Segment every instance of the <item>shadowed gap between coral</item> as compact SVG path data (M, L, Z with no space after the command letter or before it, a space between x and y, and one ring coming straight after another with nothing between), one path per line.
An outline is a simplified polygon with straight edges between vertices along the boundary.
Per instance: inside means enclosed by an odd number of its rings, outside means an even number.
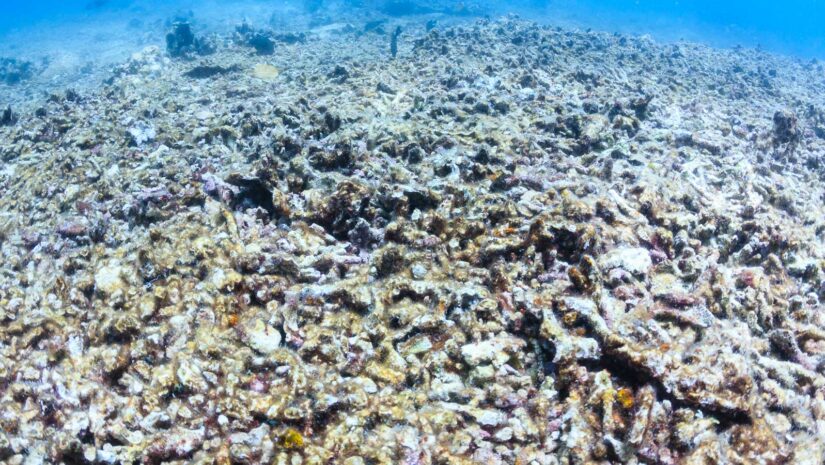
M309 423L310 427L314 435L324 430L330 424L336 415L342 410L344 406L340 404L335 404L323 411L314 413L311 417L298 419L283 419L281 420L267 417L264 413L253 413L252 417L256 421L267 424L272 428L280 426L286 426L295 428L301 430Z
M654 389L658 403L666 400L670 402L674 409L684 408L692 410L698 410L719 420L718 430L723 431L735 425L749 425L753 422L748 413L715 409L700 407L678 399L667 391L664 385L657 379L617 358L604 353L597 361L581 361L580 364L592 372L606 370L613 376L636 390L645 385L651 385Z

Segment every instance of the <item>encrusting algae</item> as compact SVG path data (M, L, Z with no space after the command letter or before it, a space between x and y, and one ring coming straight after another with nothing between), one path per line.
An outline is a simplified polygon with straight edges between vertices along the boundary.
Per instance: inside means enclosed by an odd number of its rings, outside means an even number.
M253 67L252 75L257 78L265 81L269 81L273 82L279 77L280 73L279 69L277 67L267 64L258 64Z

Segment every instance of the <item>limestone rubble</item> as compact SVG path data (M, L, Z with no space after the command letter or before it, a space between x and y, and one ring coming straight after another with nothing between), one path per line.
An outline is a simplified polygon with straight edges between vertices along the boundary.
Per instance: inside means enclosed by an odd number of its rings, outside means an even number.
M717 50L691 44L658 44L645 38L557 29L507 18L447 28L404 25L395 60L390 59L389 36L352 27L307 32L301 41L279 42L270 56L229 39L208 56L173 60L161 48L146 48L118 67L100 89L69 98L58 93L0 130L0 459L6 463L551 464L822 464L825 457L825 318L822 313L825 152L825 79L821 65L747 49Z

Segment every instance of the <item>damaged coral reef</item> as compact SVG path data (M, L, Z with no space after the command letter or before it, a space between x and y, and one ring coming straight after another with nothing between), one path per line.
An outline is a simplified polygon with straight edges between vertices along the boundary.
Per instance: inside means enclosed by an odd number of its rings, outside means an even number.
M153 46L135 54L94 91L59 91L28 108L7 108L0 129L0 459L9 464L548 464L824 464L825 458L825 259L825 80L822 65L748 49L719 50L689 43L659 44L647 38L552 28L509 17L442 27L408 24L373 33L356 26L310 30L293 40L244 27L201 54L203 43L179 23L166 39L171 50Z

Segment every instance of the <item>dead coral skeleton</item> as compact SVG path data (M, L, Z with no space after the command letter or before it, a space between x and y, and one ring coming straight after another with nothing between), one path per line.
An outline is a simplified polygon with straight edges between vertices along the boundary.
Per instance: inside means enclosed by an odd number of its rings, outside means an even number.
M823 292L821 166L813 161L776 165L775 149L791 145L798 160L813 160L825 145L810 126L822 123L797 102L813 102L822 109L821 76L792 60L755 51L720 51L689 44L659 45L644 38L564 31L506 18L432 30L405 24L402 53L388 64L385 37L343 29L283 38L266 62L248 52L249 40L219 47L208 62L224 71L186 76L194 67L150 47L119 67L109 85L80 99L51 99L34 116L21 112L17 123L0 127L0 187L0 458L10 463L406 463L822 463L825 458L825 320L818 310ZM748 82L770 63L776 83L795 80L781 95ZM188 35L180 29L171 44L187 46Z

